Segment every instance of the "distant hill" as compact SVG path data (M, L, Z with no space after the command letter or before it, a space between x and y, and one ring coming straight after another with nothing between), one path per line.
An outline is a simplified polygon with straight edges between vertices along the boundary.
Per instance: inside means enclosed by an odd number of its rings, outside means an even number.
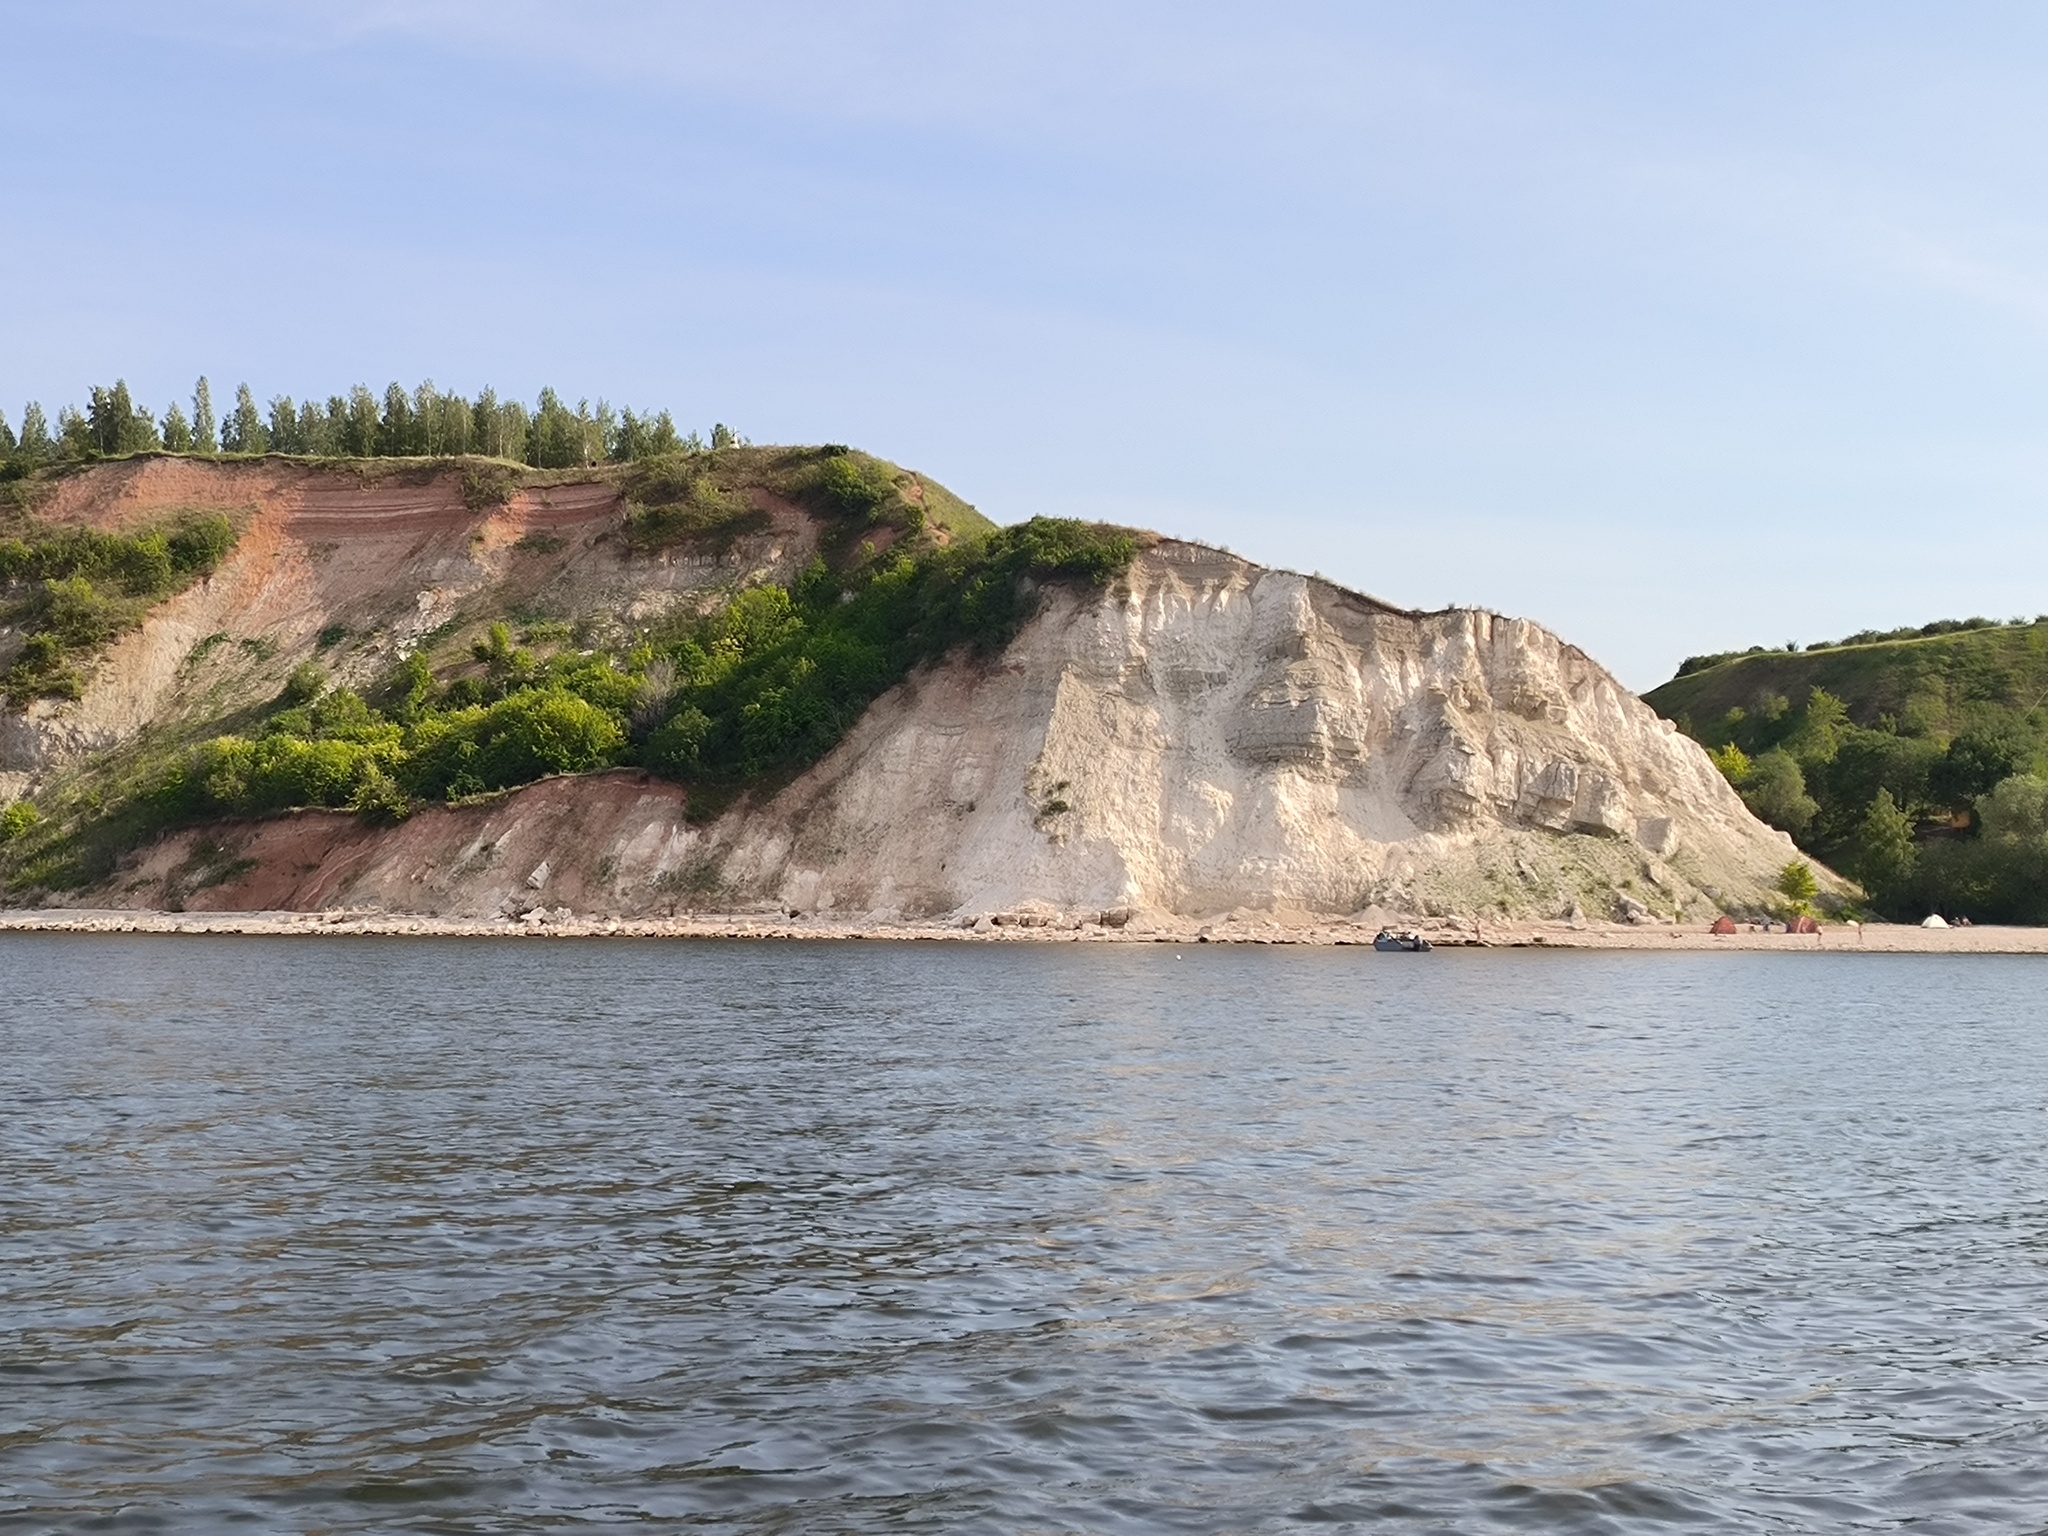
M1677 677L1644 695L1652 707L1708 748L1757 814L1794 836L1803 848L1862 880L1878 907L1893 917L1915 917L1929 911L2029 922L2048 921L2048 780L2048 617L2030 622L1950 621L1801 650L1758 651L1690 659Z

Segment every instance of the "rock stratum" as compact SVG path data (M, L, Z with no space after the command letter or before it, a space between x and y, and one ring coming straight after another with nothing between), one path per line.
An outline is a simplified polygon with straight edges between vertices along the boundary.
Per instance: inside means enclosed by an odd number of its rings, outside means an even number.
M133 849L90 888L35 895L38 904L226 910L350 908L480 919L544 910L615 916L775 911L911 922L1197 919L1246 912L1305 919L1359 913L1685 920L1760 909L1794 845L1753 817L1702 751L1576 648L1533 622L1465 608L1420 613L1197 544L1158 538L1110 585L1049 584L1017 637L994 657L960 650L880 697L829 754L789 781L755 787L710 816L685 787L632 767L548 779L504 794L420 809L396 825L316 810L176 829ZM640 555L620 536L626 492L603 476L532 477L485 506L458 469L427 465L366 474L276 460L229 463L151 458L98 466L60 480L35 510L44 522L127 528L184 507L230 508L242 534L218 571L160 606L95 661L78 700L43 700L0 714L0 800L46 790L156 735L201 733L260 708L308 658L366 689L411 650L517 612L621 625L680 609L703 612L749 584L792 581L833 532L797 502L757 489L746 529L711 546Z

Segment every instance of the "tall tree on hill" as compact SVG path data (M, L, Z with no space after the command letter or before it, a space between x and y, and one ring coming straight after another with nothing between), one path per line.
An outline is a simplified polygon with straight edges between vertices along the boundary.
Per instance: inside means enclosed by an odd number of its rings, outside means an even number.
M279 395L272 398L267 407L269 448L272 452L298 454L306 452L298 411L292 397Z
M472 407L472 439L478 452L492 457L504 457L503 444L500 439L501 424L498 415L498 403L494 388L487 386L481 390Z
M162 446L154 418L147 410L136 406L124 380L117 380L112 388L91 387L87 419L94 450L101 455L115 455L146 451Z
M74 407L67 405L59 409L57 424L58 452L66 460L81 460L90 458L95 450L89 419Z
M403 387L395 381L388 385L384 395L376 449L378 455L394 457L407 456L414 452L414 416L411 398Z
M235 406L222 432L223 450L232 453L257 455L267 452L268 434L250 387L244 383L238 386Z
M0 411L0 457L13 457L17 448L17 440L6 419L4 411Z
M516 400L499 401L493 388L487 387L480 392L472 411L473 451L501 459L523 459L526 453L530 421L524 405Z
M379 425L379 412L376 398L366 385L356 384L351 390L347 400L343 438L339 446L343 457L366 457L375 455Z
M584 440L583 423L563 403L552 388L543 388L528 431L526 462L539 468L566 468L581 463Z
M193 399L192 427L195 451L201 454L214 454L220 451L216 419L211 399L209 381L203 374L196 382Z
M54 456L54 445L43 408L39 402L31 401L25 405L17 450L22 458L34 463L45 462Z
M191 425L180 406L174 401L165 412L162 433L165 448L170 452L183 454L191 452L193 447L193 434Z
M458 394L445 394L438 397L435 414L436 418L435 435L438 452L449 455L465 455L473 451L473 415L468 401Z
M90 389L86 416L93 450L102 455L116 453L122 434L122 421L118 419L115 391L94 384ZM129 412L130 403L126 387L124 383L119 387L119 417L125 417Z
M334 395L328 398L324 411L316 414L310 402L301 412L302 425L307 437L309 453L334 457L341 456L347 436L348 402L344 396Z

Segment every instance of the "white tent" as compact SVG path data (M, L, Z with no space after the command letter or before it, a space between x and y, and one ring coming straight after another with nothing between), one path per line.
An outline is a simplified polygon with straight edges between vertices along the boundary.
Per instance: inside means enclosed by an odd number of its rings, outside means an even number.
M1945 928L1950 925L1938 914L1931 914L1922 921L1920 926L1932 929Z

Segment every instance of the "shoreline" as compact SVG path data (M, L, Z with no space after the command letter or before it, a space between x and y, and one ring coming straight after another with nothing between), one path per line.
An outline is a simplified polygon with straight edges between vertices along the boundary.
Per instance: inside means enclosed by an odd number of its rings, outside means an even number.
M1215 921L1139 918L1119 927L1070 917L999 918L978 923L881 921L772 915L699 915L630 919L556 914L537 920L455 918L361 910L172 912L152 910L50 908L0 911L0 933L58 933L344 937L355 936L538 939L630 938L1035 943L1251 944L1331 947L1370 946L1379 926L1342 920L1285 922L1237 916ZM1703 924L1619 924L1425 918L1401 922L1440 948L1501 948L1630 951L1790 951L1846 953L1957 953L2048 954L2048 928L1981 926L1932 929L1896 924L1828 925L1815 935L1744 930L1716 936Z

